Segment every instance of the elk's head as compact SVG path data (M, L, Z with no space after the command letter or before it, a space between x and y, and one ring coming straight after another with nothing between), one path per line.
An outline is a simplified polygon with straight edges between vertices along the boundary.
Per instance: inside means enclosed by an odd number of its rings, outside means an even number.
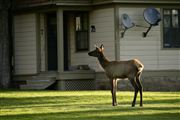
M95 47L96 49L92 51L91 50L88 54L89 56L98 57L101 55L102 55L102 53L104 49L103 43L100 47L97 47L95 44Z

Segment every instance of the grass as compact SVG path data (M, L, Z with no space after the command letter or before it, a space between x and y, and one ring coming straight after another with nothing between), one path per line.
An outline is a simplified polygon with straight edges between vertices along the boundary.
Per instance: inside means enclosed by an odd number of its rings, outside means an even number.
M122 91L117 93L119 106L115 107L111 106L111 96L110 91L50 91L4 91L0 90L0 120L180 120L180 92L144 92L144 107L139 107L139 96L137 99L137 103L136 107L132 108L131 104L133 97L133 92L126 92Z

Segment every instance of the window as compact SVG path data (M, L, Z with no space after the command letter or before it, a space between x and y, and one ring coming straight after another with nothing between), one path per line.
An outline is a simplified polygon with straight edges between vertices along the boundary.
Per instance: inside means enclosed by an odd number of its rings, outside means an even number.
M89 25L88 20L89 19L88 14L87 12L83 12L79 14L76 14L75 21L75 32L76 36L75 34L76 38L76 51L87 51L89 48L89 33L88 29Z
M163 9L163 47L166 48L180 48L180 9Z

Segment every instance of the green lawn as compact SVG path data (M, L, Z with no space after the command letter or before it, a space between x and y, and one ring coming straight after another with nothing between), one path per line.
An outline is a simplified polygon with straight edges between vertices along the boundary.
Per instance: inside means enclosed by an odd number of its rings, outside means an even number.
M6 91L0 90L0 120L180 120L180 92L144 92L144 107L139 107L139 95L137 99L137 103L136 107L132 108L131 104L133 97L133 92L127 92L121 91L117 93L119 106L115 107L111 106L111 96L110 91L63 91L65 92L59 91Z

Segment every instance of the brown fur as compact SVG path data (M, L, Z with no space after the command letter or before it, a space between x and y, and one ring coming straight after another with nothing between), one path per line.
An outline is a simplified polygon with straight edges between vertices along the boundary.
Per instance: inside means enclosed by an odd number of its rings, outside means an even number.
M117 80L118 78L122 79L127 78L129 79L131 83L134 88L135 93L134 94L134 98L132 104L132 106L135 106L137 94L139 90L140 92L140 106L144 105L143 104L142 101L142 86L140 81L140 77L142 73L144 66L140 61L136 59L125 61L110 61L104 56L103 52L104 48L102 44L100 48L96 47L96 49L95 50L88 53L89 56L97 57L99 61L99 62L104 69L106 74L110 81L111 86L112 100L112 105L115 106L117 105L116 97L117 85Z

